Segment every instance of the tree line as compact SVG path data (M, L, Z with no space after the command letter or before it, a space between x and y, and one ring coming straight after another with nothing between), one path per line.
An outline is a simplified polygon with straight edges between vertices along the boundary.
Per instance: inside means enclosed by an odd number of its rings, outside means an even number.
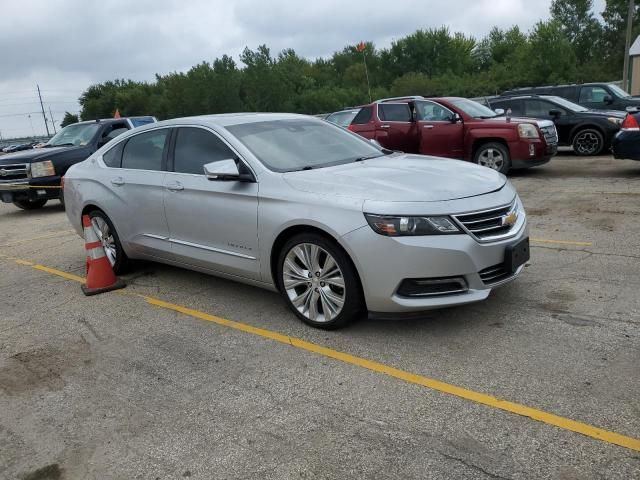
M227 55L194 66L186 72L157 74L153 83L119 79L90 86L79 98L82 119L111 117L117 108L123 116L152 114L161 119L201 114L243 111L280 111L313 114L328 112L368 102L367 73L362 59L365 55L372 98L415 94L434 96L447 95L468 97L497 94L508 88L566 82L608 81L622 78L628 0L607 0L605 9L599 16L593 15L593 0L553 0L550 9L550 20L538 22L528 33L515 26L508 28L494 27L486 37L479 39L444 27L419 30L395 41L387 48L378 48L371 42L364 43L364 52L355 45L345 47L328 58L305 59L289 48L275 54L264 44L253 50L246 47L239 58L240 64ZM640 33L640 11L636 7L634 37ZM74 115L67 114L64 123L75 121Z

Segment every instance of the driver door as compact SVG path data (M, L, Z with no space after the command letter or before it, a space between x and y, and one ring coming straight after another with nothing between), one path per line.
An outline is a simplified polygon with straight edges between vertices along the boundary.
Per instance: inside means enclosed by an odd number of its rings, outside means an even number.
M238 155L215 133L203 127L180 127L175 129L170 152L169 167L164 183L164 204L173 257L179 262L233 275L260 280L257 231L258 183L208 179L204 174L203 165L225 159L237 159Z
M462 120L455 120L455 113L434 101L420 101L416 103L416 116L420 142L419 153L429 155L451 158L463 159L463 148L464 126Z

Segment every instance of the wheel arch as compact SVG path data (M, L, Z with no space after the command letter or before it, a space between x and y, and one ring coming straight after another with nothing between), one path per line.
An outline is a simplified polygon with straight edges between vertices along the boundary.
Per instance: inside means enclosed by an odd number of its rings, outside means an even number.
M303 233L315 233L334 243L339 248L343 251L353 267L362 292L362 282L359 270L351 255L348 248L343 245L339 238L318 226L307 224L295 224L287 227L280 232L276 237L273 243L269 257L270 265L270 271L273 283L279 292L279 283L277 280L277 262L281 251L287 241L294 236Z

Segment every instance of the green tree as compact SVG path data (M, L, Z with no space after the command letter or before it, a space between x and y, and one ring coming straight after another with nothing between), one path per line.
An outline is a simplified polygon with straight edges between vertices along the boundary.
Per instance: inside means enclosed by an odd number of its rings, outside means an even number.
M66 127L68 125L79 122L79 120L78 115L74 114L69 113L71 112L66 111L64 115L62 122L61 120L60 127L62 128Z

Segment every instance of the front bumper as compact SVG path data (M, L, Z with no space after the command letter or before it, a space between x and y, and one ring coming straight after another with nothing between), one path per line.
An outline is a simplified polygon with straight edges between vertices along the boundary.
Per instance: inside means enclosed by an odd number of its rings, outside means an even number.
M540 139L522 140L514 142L509 144L512 167L517 169L526 168L542 165L549 162L553 156L557 154L558 148L557 143L548 143Z
M19 180L14 182L0 183L0 200L6 203L11 203L15 201L46 199L56 199L60 198L60 185L61 181L59 176L46 177L28 180Z
M388 237L377 234L367 225L342 237L353 253L352 257L359 273L368 310L377 313L407 313L466 304L483 300L488 297L491 289L514 280L525 266L520 266L513 275L507 276L492 284L486 284L480 276L480 272L504 263L506 247L516 244L529 236L528 227L526 222L515 235L503 240L492 243L480 243L467 234L439 236L399 237ZM423 297L407 297L398 295L398 289L403 280L415 278L442 278L444 277L463 277L468 288L464 293L448 294Z

